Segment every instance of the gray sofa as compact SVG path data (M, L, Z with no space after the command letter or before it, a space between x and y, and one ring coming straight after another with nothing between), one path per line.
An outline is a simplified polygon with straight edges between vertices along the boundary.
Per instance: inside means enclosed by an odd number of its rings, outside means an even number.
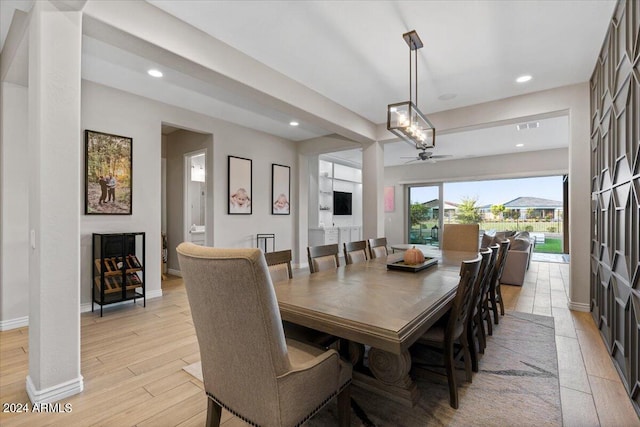
M509 249L505 265L500 282L502 284L522 286L527 270L529 269L532 253L535 246L535 238L530 237L529 233L525 231L521 232L508 231L506 232L497 232L494 234L485 234L482 239L482 248L487 246L507 239L511 241L510 249Z

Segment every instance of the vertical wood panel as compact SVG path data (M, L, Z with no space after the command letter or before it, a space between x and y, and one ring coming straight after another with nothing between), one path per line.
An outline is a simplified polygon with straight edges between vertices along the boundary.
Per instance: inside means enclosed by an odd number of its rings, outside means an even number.
M592 231L592 245L591 292L592 314L618 371L636 409L640 413L639 343L640 339L640 93L640 2L633 0L619 0L590 81L591 121Z

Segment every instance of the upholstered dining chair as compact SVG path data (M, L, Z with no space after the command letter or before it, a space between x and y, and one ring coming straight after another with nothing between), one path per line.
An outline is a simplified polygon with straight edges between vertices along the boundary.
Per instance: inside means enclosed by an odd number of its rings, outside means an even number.
M268 252L264 254L272 282L282 281L290 279L293 277L291 264L292 258L292 250L281 250L283 251Z
M480 255L482 259L478 274L474 283L472 293L472 301L469 306L469 310L467 322L467 339L470 351L471 363L473 372L478 372L479 368L479 353L486 345L484 333L484 328L480 317L481 309L480 303L482 290L489 281L491 276L490 270L491 266L492 251L488 248L484 248L480 250Z
M472 373L471 358L467 336L467 322L472 302L473 289L483 258L479 255L474 259L462 262L460 278L452 307L442 320L438 322L419 338L418 343L429 346L436 346L443 349L444 363L449 386L450 406L457 409L459 405L458 393L456 384L454 360L454 344L457 340L462 348L467 382L472 382Z
M510 240L505 240L499 243L500 247L497 260L496 265L489 290L489 297L488 299L489 307L493 313L494 321L495 325L499 323L498 306L500 307L500 315L504 315L504 304L501 292L500 283L510 245Z
M334 269L340 266L338 257L339 251L337 244L330 244L328 245L316 246L307 248L310 273L315 273L326 270Z
M444 224L443 229L441 250L463 251L474 252L478 251L479 247L479 224Z
M331 399L337 396L340 426L348 426L350 421L350 388L352 369L350 364L343 361L335 350L324 350L285 338L275 293L264 257L260 249L224 249L198 246L191 243L182 243L176 248L200 349L204 386L208 399L207 426L219 426L222 407L249 424L264 426L298 426L310 418Z
M387 238L381 237L383 238L368 239L369 251L370 259L376 259L374 258L384 257L388 255L387 242Z
M355 242L347 242L343 244L344 253L345 261L347 265L367 261L367 245L366 241L357 241Z

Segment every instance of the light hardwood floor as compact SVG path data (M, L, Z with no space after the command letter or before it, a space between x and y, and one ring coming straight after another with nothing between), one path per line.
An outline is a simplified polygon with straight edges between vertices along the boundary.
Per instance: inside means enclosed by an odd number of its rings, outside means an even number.
M98 314L86 313L81 316L82 349L81 356L85 389L81 394L62 400L71 405L72 411L67 413L0 413L0 425L5 426L162 426L204 426L206 405L201 383L181 369L185 366L199 360L198 348L184 288L180 279L171 278L163 283L164 297L147 301L147 309L131 304L106 309L103 319ZM568 264L532 263L524 287L502 286L507 310L549 315L555 318L563 418L565 426L640 426L640 421L635 413L589 313L571 312L567 307ZM28 328L22 328L0 333L0 402L5 403L24 403L28 401L25 389L25 380L28 370ZM223 426L228 427L247 425L223 411Z

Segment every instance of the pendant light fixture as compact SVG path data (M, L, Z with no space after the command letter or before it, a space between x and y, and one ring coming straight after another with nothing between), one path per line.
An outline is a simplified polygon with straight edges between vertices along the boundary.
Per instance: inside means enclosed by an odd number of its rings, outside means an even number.
M435 147L435 139L436 129L417 106L418 101L417 50L423 47L423 44L415 30L403 34L403 38L409 47L409 101L402 102L388 105L387 118L387 129L397 136L401 139L415 146L416 149L423 150ZM414 100L414 86L415 88L415 103Z

